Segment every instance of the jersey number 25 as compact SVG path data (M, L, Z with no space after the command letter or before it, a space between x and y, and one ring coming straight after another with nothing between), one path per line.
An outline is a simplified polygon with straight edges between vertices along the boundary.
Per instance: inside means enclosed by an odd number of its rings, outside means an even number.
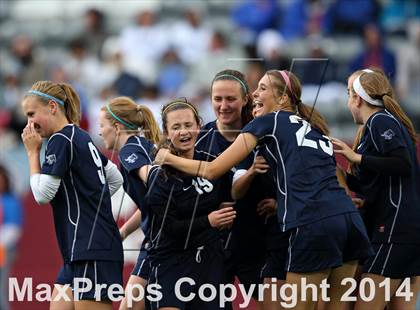
M316 149L318 149L318 144L323 152L331 156L333 155L333 147L331 142L328 136L324 135L321 136L328 140L328 144L322 140L317 141L309 139L305 137L311 130L311 126L307 121L296 115L291 115L289 118L291 123L296 123L301 124L301 127L297 130L296 135L297 142L298 146L304 146Z

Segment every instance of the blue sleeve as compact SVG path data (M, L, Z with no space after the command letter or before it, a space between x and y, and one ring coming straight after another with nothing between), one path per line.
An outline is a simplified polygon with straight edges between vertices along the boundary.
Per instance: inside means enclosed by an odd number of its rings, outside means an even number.
M238 164L236 168L239 170L248 170L252 165L254 161L255 155L254 151L250 153L243 161Z
M4 224L14 224L18 226L21 226L23 221L22 216L22 209L20 201L16 197L9 195L3 197L4 220Z
M370 125L370 130L372 139L378 151L382 154L387 154L396 149L404 147L408 147L404 139L403 132L401 126L403 126L391 117L384 115L377 115L372 121Z
M52 137L48 142L46 149L45 156L45 160L41 168L41 173L60 177L64 177L66 173L69 169L71 164L72 156L72 146L70 141L65 137L59 134Z
M143 146L135 145L125 145L120 151L119 157L121 165L129 172L139 169L145 165L152 165L153 158L151 154L151 150Z
M269 134L272 134L273 130L274 113L270 113L270 114L256 118L250 122L242 129L242 133L246 133L247 132L252 134L260 140L260 139Z

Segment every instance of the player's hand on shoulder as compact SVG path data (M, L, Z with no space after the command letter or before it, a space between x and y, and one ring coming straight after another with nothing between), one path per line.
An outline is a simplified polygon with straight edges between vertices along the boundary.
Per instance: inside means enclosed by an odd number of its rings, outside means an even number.
M41 148L42 142L42 138L35 128L34 123L30 122L28 122L28 123L23 130L21 137L27 152L29 153L34 152L39 152Z

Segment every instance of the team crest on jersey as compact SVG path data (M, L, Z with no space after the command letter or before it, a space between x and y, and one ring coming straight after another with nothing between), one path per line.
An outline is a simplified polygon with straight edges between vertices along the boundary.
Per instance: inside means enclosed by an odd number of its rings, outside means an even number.
M133 153L125 159L126 162L131 164L135 162L138 158L138 156L134 153Z
M55 154L51 154L47 156L46 157L46 164L51 165L52 165L56 162L56 158Z
M391 140L395 135L395 133L390 129L386 130L383 134L381 134L382 138L383 136L385 140Z

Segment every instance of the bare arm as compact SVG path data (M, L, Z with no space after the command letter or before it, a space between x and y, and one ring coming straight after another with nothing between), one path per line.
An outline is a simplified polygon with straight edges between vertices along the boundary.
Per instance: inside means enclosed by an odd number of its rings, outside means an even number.
M234 178L231 191L232 198L236 200L244 197L256 175L259 174L266 173L269 167L265 160L262 156L257 156L252 166L241 176L236 179Z
M121 228L120 227L120 231L121 239L123 240L132 233L140 227L141 219L141 212L138 208L135 213L130 217L128 221L127 220Z
M254 149L258 142L256 137L249 133L241 133L229 147L212 162L193 160L178 157L172 154L166 149L161 149L156 156L155 162L159 164L167 164L187 174L195 176L199 176L210 180L219 178L244 159Z

